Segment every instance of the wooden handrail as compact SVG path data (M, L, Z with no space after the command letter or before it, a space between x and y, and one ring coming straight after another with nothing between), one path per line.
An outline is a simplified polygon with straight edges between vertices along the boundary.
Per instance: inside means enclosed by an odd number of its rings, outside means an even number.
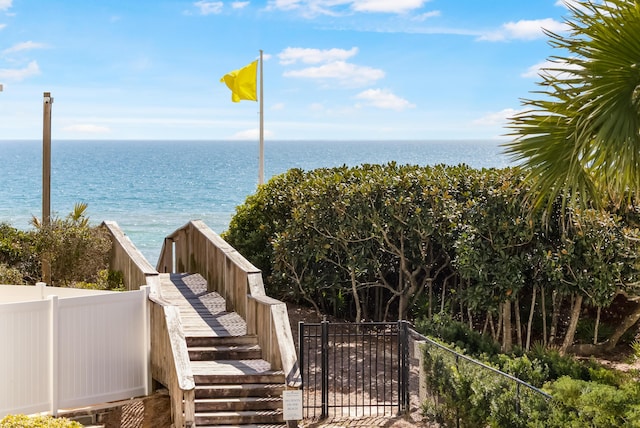
M151 338L151 369L152 377L168 388L171 401L172 418L175 427L183 427L187 428L195 426L195 385L184 334L181 323L179 309L170 305L152 292L150 296Z
M112 221L104 221L101 226L105 228L108 232L112 242L110 257L110 270L122 272L124 285L128 291L135 290L146 284L150 284L154 279L151 278L158 276L158 272L146 259L129 238L120 228L116 222Z
M159 274L133 244L114 221L106 221L101 225L106 228L112 240L112 248L110 260L110 269L122 272L125 286L128 290L137 289L142 285L150 285L149 303L151 351L151 376L169 389L174 427L187 428L195 426L195 384L190 364L186 342L180 319L179 309L164 301L160 295Z
M247 333L257 335L263 358L274 368L285 371L288 388L299 388L301 384L300 374L297 362L297 357L285 304L266 295L261 272L203 222L196 220L188 223L168 236L165 240L158 263L157 270L163 272L189 272L198 273L206 279L209 291L216 291L225 298L227 310L236 312L247 322Z

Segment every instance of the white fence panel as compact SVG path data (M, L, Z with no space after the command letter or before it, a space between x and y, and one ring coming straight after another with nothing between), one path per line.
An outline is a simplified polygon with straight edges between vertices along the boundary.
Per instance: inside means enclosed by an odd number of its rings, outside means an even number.
M55 297L39 301L20 303L0 304L0 418L9 413L57 412L58 409L80 407L139 396L147 395L149 382L148 291L146 287L136 291L59 299Z
M51 306L49 300L7 304L0 304L0 418L9 413L30 413L49 410L50 404L50 335L50 326Z
M101 296L91 296L59 300L60 311L59 328L58 392L60 399L59 404L60 408L76 407L145 395L147 382L146 335L146 293L142 290Z

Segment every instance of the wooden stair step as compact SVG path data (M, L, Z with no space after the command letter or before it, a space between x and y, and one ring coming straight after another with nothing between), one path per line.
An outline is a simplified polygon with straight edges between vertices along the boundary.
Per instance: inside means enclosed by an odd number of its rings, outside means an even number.
M201 413L223 411L267 410L273 410L282 409L283 402L281 398L277 397L226 397L224 398L207 398L195 400L195 409L196 413Z
M231 384L238 383L267 384L282 383L284 384L285 380L283 372L274 372L272 373L244 374L239 375L237 374L210 374L194 375L194 380L197 385Z
M201 347L189 347L188 350L189 356L191 361L220 360L235 360L260 359L262 355L261 348L257 345L224 345Z
M190 336L186 337L187 347L202 347L224 345L257 345L258 341L257 336L253 335L231 336L213 336L209 335L199 336Z
M227 412L218 412L196 413L195 418L196 426L223 424L239 424L274 423L283 422L283 413L279 410L266 410L264 411L249 411Z
M198 425L198 428L282 428L287 426L286 423L269 423L265 424L253 424L231 425Z
M285 388L283 383L275 384L246 384L236 384L228 385L224 384L196 385L195 392L196 399L205 398L240 397L281 397Z
M271 372L271 366L267 361L260 359L248 359L246 360L229 360L207 361L194 361L191 363L192 369L194 374L221 373L246 374L253 374L258 373Z

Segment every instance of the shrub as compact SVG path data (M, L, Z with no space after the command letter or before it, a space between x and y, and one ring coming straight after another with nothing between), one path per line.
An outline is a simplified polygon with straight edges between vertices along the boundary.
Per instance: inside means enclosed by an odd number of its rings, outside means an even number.
M80 281L73 284L74 288L98 290L125 291L123 273L120 271L115 271L104 269L98 272L97 278L96 282L88 282Z
M25 415L9 415L0 420L0 428L82 428L83 425L77 422L64 418L55 418L48 416L43 416L29 417Z
M274 261L272 241L277 234L281 233L291 216L292 207L291 196L304 176L303 170L297 169L291 169L286 173L273 177L264 186L260 186L255 194L249 196L244 203L236 208L236 212L230 222L228 230L222 234L223 238L254 265L260 269L267 278L271 275Z
M24 284L23 273L18 269L9 266L3 263L0 263L0 284L13 285L20 285Z
M570 426L617 427L640 427L640 412L638 412L638 402L640 402L640 388L636 381L626 382L619 389L613 386L573 379L565 376L548 385L548 389L552 394L564 407L563 412L565 416L561 416L554 412L549 419L549 426L567 426L567 414L572 418ZM565 425L550 423L557 420Z
M499 353L500 347L489 337L472 330L465 324L454 320L450 317L446 315L436 314L430 319L424 318L416 321L416 329L421 333L425 335L438 338L446 343L452 344L461 349L468 355L478 356L482 354L491 357Z
M36 233L21 231L5 223L0 223L0 263L18 271L22 277L19 281L11 281L17 284L34 283L40 279L40 261L35 247L36 243Z
M87 204L76 204L73 211L64 219L52 218L49 225L44 225L35 218L33 222L36 227L38 240L38 250L41 256L46 255L51 262L52 285L59 286L71 286L76 282L98 282L98 272L108 267L108 260L111 243L106 231L100 227L92 227L86 214Z

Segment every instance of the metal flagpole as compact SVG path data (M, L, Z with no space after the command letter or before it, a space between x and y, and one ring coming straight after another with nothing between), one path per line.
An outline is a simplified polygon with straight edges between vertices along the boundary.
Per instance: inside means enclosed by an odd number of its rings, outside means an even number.
M51 113L53 98L49 92L44 92L43 117L43 167L42 208L42 226L47 232L50 224L51 208L50 209L51 185ZM51 285L51 261L47 255L42 258L42 281Z
M260 80L259 111L259 173L258 184L261 185L264 183L264 134L263 95L263 50L260 50Z

